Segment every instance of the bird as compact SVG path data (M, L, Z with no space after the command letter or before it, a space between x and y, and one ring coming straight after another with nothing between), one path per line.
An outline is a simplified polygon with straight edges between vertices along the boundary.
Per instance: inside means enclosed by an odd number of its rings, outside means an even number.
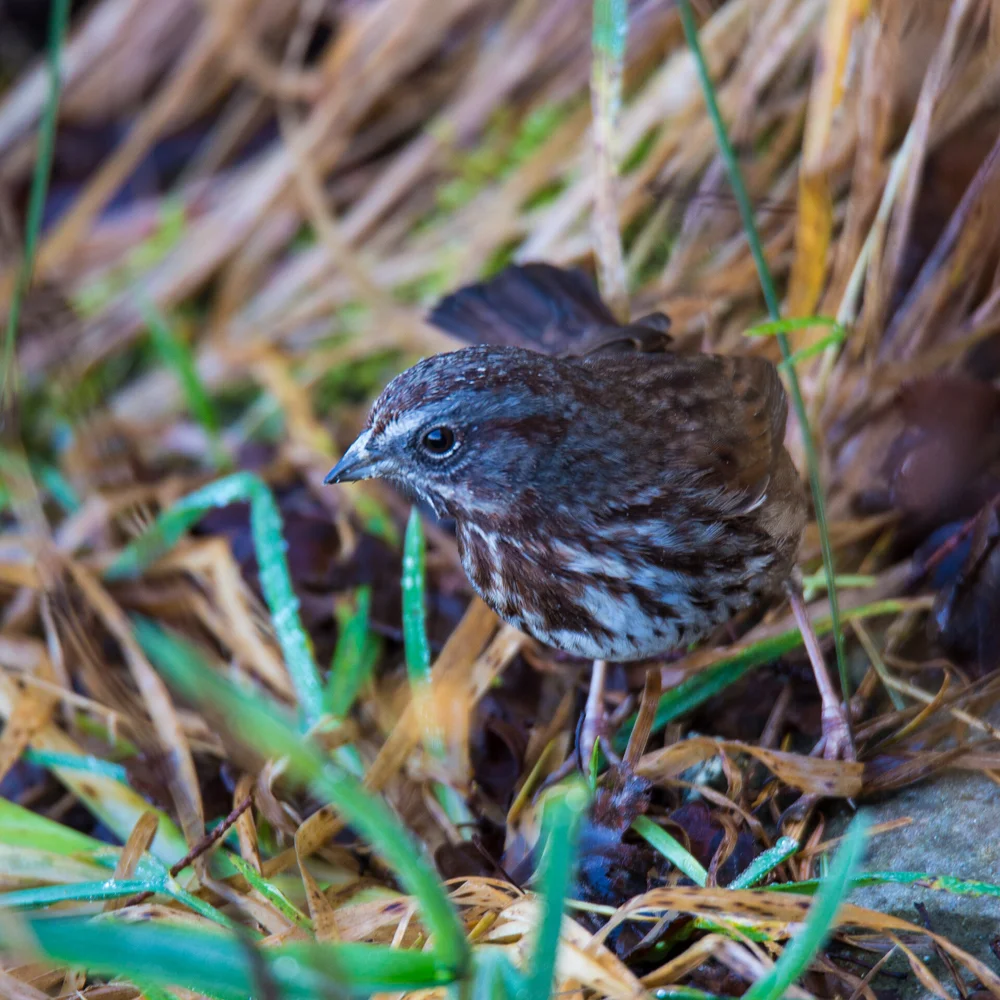
M461 562L474 591L505 621L548 646L595 662L580 741L583 761L601 733L606 663L657 660L704 638L736 614L782 596L793 575L808 508L802 482L784 442L788 402L776 366L762 357L680 352L669 337L669 319L659 312L624 325L616 321L585 273L539 262L509 267L493 278L466 286L443 299L429 314L429 322L471 344L423 359L391 380L372 405L365 427L324 481L333 484L379 477L454 523ZM826 678L823 731L830 727L827 749L844 755L844 713Z

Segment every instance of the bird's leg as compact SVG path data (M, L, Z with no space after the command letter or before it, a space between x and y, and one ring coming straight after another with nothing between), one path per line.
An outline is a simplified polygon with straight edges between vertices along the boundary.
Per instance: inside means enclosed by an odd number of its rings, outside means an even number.
M801 634L811 663L822 703L821 715L822 721L823 757L832 760L856 760L856 753L851 733L848 711L832 683L819 642L806 611L801 588L797 581L790 581L786 587L793 614Z
M581 774L588 775L595 745L601 735L605 720L604 707L604 698L607 664L606 660L594 660L588 695L578 741L578 750Z

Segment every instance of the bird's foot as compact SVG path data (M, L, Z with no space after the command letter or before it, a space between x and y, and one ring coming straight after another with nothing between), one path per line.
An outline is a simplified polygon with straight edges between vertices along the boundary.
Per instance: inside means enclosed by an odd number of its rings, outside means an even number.
M816 633L807 612L798 579L787 583L787 591L792 611L798 625L811 663L822 702L822 739L813 752L814 756L821 754L825 759L856 761L856 753L852 738L848 712L831 680Z
M822 711L822 738L813 753L829 760L857 761L857 757L846 709L841 701L824 700Z

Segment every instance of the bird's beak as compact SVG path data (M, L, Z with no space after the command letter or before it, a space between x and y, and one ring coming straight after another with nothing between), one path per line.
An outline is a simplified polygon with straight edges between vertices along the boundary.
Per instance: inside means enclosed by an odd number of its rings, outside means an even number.
M373 477L378 458L367 449L367 445L371 432L366 430L355 441L325 478L323 483L328 484L359 481Z

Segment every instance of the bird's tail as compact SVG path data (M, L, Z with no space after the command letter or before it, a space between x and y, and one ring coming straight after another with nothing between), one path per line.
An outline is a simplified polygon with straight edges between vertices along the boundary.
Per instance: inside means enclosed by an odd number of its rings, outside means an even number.
M616 321L586 274L578 269L564 269L542 262L509 267L488 281L465 286L441 300L428 315L429 323L471 344L489 344L521 347L555 355L573 352L600 330L617 326Z

